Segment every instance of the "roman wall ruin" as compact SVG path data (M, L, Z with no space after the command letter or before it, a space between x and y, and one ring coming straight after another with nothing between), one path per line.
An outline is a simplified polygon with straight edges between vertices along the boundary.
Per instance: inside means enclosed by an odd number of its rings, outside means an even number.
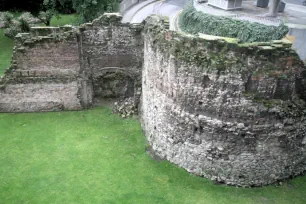
M142 75L142 124L152 152L159 157L170 161L197 175L206 177L221 183L244 186L259 186L271 183L302 173L306 168L306 154L305 150L306 140L305 101L305 67L295 52L290 49L291 45L283 41L275 41L268 43L240 44L234 39L222 38L200 34L199 37L184 35L168 30L168 23L156 16L151 16L147 21L144 32L145 38L144 63Z
M16 45L14 49L11 66L2 79L0 83L0 112L21 112L44 111L75 110L82 109L82 100L80 96L81 85L85 81L79 76L80 71L79 54L77 38L74 32L69 27L65 32L65 40L55 39L51 34L60 32L60 28L35 28L32 34L19 34L16 39Z
M47 111L72 110L79 110L92 106L95 97L120 97L133 96L135 92L134 90L140 87L140 76L143 60L143 41L141 35L142 25L121 24L122 17L118 14L104 15L90 23L85 24L80 27L65 26L60 28L52 27L33 27L31 33L25 33L17 35L11 66L7 71L5 75L0 82L0 112L24 112Z
M119 14L106 14L91 23L76 27L67 26L60 28L33 28L31 33L18 35L11 66L0 82L0 112L17 112L79 110L91 107L95 97L133 97L137 88L142 87L140 115L143 129L149 145L150 153L174 163L192 173L226 184L242 186L261 186L300 174L306 170L306 126L305 122L306 80L305 65L291 48L291 44L283 40L264 43L239 43L237 39L232 39L206 35L192 36L169 30L169 22L164 18L156 16L148 17L144 23L139 25L122 24Z

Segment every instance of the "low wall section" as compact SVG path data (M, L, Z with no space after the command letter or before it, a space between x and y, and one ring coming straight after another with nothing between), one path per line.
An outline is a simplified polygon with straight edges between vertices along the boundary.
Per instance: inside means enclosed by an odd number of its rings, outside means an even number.
M21 112L44 111L73 110L77 110L82 108L81 102L80 91L82 80L79 76L80 69L79 58L79 50L77 40L77 36L70 26L65 28L33 28L31 34L18 34L12 60L12 65L1 81L0 100L0 112Z
M117 98L124 97L133 96L136 89L140 87L140 80L143 57L143 41L141 35L142 25L121 24L121 16L117 14L105 14L91 23L86 24L75 28L68 26L59 28L41 27L32 28L30 33L25 33L17 35L16 45L14 49L11 66L7 71L5 75L0 81L0 112L22 112L45 111L74 110L78 110L92 106L94 97L113 97Z

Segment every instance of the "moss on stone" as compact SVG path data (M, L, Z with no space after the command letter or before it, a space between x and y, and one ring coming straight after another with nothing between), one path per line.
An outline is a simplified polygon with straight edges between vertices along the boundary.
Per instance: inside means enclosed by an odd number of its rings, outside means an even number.
M144 32L145 35L150 35L153 43L163 52L168 52L175 57L185 63L199 67L208 72L221 71L227 70L233 73L249 72L248 67L249 67L243 56L252 57L260 61L265 61L266 66L260 68L259 72L273 76L273 70L279 70L280 65L276 63L280 58L293 57L297 62L300 61L296 53L287 46L292 44L285 40L279 40L268 42L263 42L241 43L239 39L208 35L199 33L198 36L184 33L169 31L165 22L161 17L155 15L149 17L146 21ZM233 52L237 54L241 54L241 56L234 56L228 52ZM292 70L288 70L284 75L289 75ZM281 77L285 76L281 73Z

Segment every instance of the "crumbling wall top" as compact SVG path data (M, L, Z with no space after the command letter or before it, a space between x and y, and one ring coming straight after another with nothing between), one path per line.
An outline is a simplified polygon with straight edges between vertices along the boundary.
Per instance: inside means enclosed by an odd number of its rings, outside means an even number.
M234 73L248 71L248 66L240 66L241 64L246 65L246 59L252 59L252 62L264 62L265 66L260 69L261 72L269 72L281 69L286 69L290 71L291 67L298 69L306 69L303 63L296 52L291 48L292 44L286 40L276 40L269 42L241 43L238 39L207 35L200 33L196 35L187 34L182 32L173 31L169 30L169 22L167 18L153 15L145 19L144 35L153 39L154 44L158 44L158 48L189 64L195 65L202 68L207 71L224 71ZM208 61L213 62L209 65L215 64L217 66L208 66ZM219 62L223 62L220 65Z

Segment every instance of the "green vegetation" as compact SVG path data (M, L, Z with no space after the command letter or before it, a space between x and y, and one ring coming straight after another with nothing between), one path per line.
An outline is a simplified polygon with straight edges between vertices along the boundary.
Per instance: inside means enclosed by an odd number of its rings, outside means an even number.
M71 25L77 25L78 23L78 16L75 14L61 14L59 15L57 16L59 17L53 17L51 21L51 26L63 26L68 24Z
M145 153L145 140L138 122L134 119L124 120L115 115L107 108L97 108L89 111L50 113L13 114L0 114L0 140L1 144L0 153L0 199L2 203L125 203L157 203L168 204L184 203L188 204L199 203L215 204L222 203L235 203L239 204L258 203L297 204L306 202L305 193L306 177L299 177L284 183L280 186L271 186L260 188L239 188L213 184L207 179L191 175L184 170L173 165L168 162L157 162Z
M45 25L50 26L50 20L55 16L60 13L69 14L73 13L77 13L79 17L79 22L84 23L93 20L101 15L105 12L114 12L118 11L121 0L28 0L24 2L23 1L19 2L6 0L0 0L0 11L19 11L23 12L25 11L31 13L42 21Z
M4 73L5 69L9 67L10 66L10 62L13 50L14 43L13 40L5 36L4 35L4 29L0 29L0 75L1 77ZM77 24L77 20L78 18L76 14L71 14L67 15L59 15L60 18L54 17L52 18L51 22L51 26L62 26L68 24L76 25ZM13 15L18 17L19 15L20 17L21 13L13 13Z
M10 39L4 36L4 29L0 29L0 75L1 77L4 73L5 69L9 67L12 54L13 50L13 46L14 44L13 40Z
M62 2L68 1L72 1L73 8L75 9L77 13L80 17L80 21L84 23L84 22L88 22L91 21L100 16L105 12L114 12L119 10L119 0L59 0Z
M3 29L4 28L6 29L4 35L12 39L14 39L17 34L20 33L27 33L30 31L31 25L30 21L31 17L30 18L31 14L27 13L25 13L22 15L18 17L15 17L14 14L13 14L9 12L5 12L3 21L4 23Z
M41 3L41 11L37 12L39 13L34 13L36 17L40 19L40 21L44 23L46 26L50 26L51 19L56 15L58 14L57 7L57 0L43 0Z
M289 31L288 27L283 24L277 27L275 26L269 26L257 23L251 23L247 21L242 21L233 19L226 17L221 17L212 15L197 11L193 6L189 6L185 8L180 17L179 22L181 29L185 32L193 34L204 33L210 35L220 36L224 37L237 38L244 42L265 42L273 40L278 40L283 38Z

